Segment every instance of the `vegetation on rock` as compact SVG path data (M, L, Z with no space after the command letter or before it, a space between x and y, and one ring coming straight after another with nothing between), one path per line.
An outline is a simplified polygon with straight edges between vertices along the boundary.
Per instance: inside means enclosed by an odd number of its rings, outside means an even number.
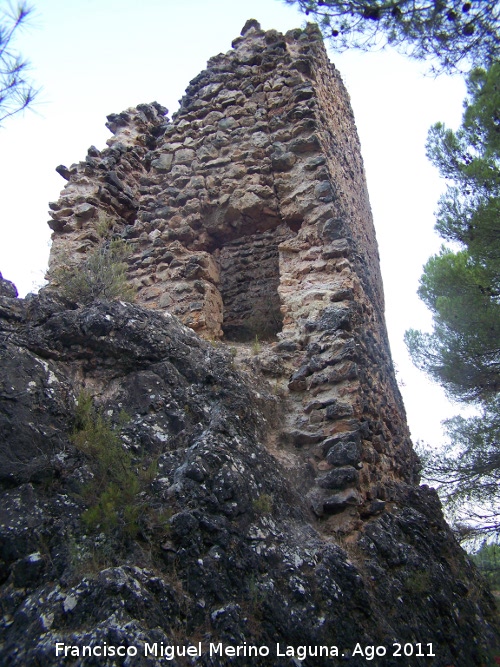
M157 474L157 457L151 456L136 461L120 438L120 426L125 425L129 418L122 410L119 416L119 423L114 425L95 407L93 397L83 390L78 397L75 419L75 428L71 439L76 448L86 456L90 479L82 484L79 494L87 506L81 516L84 526L93 534L99 533L100 540L91 559L101 559L109 552L105 560L110 564L115 561L108 555L115 549L115 558L128 540L140 538L143 542L159 542L169 531L169 520L172 515L171 507L162 504L147 502L147 490ZM88 564L89 554L85 553L78 558Z
M263 493L258 496L258 498L253 501L253 508L256 513L266 515L264 514L269 514L272 512L273 504L273 497L269 494Z
M100 216L95 226L96 232L99 240L97 244L78 265L68 261L60 265L54 272L53 279L62 295L69 300L82 305L87 305L98 299L133 301L135 297L135 289L128 281L126 272L127 268L126 259L130 253L129 243L120 238L113 238L111 234L113 221L105 216Z
M233 645L326 645L336 641L353 647L362 635L369 645L384 644L387 637L413 643L417 626L421 643L431 642L444 664L486 665L485 654L495 643L495 612L493 601L444 522L436 494L429 488L403 483L392 509L369 516L355 544L356 561L350 560L333 535L320 533L323 524L310 517L297 474L288 482L289 470L263 446L275 433L272 412L289 406L273 397L264 379L230 369L231 358L222 346L216 348L159 311L119 302L99 302L76 310L43 292L26 300L3 296L0 324L2 362L6 372L0 398L0 456L2 515L0 526L0 600L3 612L0 660L15 667L44 662L49 667L62 664L53 647L59 642L74 646L131 645L158 642L165 646L203 643L202 663L209 661L208 644L222 642ZM13 453L30 447L40 431L39 446L50 446L54 476L30 479L5 473L6 464ZM88 395L81 396L77 412L66 396L77 394L83 380L99 398L97 410ZM242 667L268 666L269 659L241 658ZM122 409L132 416L121 426L118 416ZM320 667L332 661L312 658L311 664ZM111 667L115 658L107 656L99 663ZM428 658L417 658L415 665L424 665ZM451 624L448 609L456 610Z
M138 521L141 506L139 498L141 487L139 477L133 466L132 458L121 442L117 431L101 413L94 408L92 397L83 391L78 398L75 429L72 440L76 447L88 457L92 475L91 479L83 486L82 495L90 507L81 515L84 522L91 530L99 529L107 533L115 530L134 537L139 530Z

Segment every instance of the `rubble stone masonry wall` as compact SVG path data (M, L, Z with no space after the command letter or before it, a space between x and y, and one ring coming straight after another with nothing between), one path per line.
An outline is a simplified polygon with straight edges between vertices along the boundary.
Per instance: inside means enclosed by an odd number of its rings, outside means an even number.
M136 285L139 304L171 312L202 336L228 345L264 341L265 347L253 364L283 392L282 428L273 451L295 475L301 491L308 496L309 506L325 527L341 520L352 527L397 497L398 486L418 482L416 462L391 361L384 318L384 303L377 247L357 134L348 95L337 71L329 61L317 27L287 32L264 31L251 19L228 53L217 55L189 85L179 110L169 122L166 109L154 102L107 117L112 136L103 152L91 147L84 162L57 170L68 182L58 202L50 203L53 234L48 280L54 280L54 269L66 262L77 264L99 241L95 225L102 210L114 221L110 232L130 243L129 278Z

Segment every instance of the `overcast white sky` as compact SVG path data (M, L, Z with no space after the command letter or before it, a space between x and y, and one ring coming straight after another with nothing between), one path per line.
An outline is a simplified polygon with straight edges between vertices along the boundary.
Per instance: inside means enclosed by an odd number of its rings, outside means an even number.
M211 56L227 51L248 18L257 18L265 29L286 30L304 25L304 17L296 10L277 0L236 1L220 0L32 0L37 12L31 28L18 38L19 50L32 61L34 80L44 88L35 112L10 120L0 132L0 272L15 282L22 296L42 283L50 244L47 203L57 199L65 182L54 170L58 164L70 165L83 159L90 144L102 149L110 135L104 124L107 115L154 99L174 112L188 82L202 70ZM427 381L410 363L402 339L408 327L429 328L430 316L415 294L423 263L442 243L433 231L435 205L445 185L425 156L425 141L429 125L441 120L454 129L460 124L465 88L462 78L424 76L426 67L390 52L329 54L341 73L350 94L361 142L382 264L389 334L414 441L421 439L435 444L440 438L440 421L460 410L447 404L439 387ZM0 8L9 3L0 0Z

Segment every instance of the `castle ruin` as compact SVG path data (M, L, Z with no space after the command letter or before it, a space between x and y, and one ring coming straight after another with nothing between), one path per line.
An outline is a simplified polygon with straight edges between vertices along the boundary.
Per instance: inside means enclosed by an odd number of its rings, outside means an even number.
M190 84L172 121L157 102L109 116L107 126L114 135L103 152L91 147L84 163L57 169L68 181L59 201L51 204L53 237L49 276L69 257L76 264L98 243L95 221L102 210L114 220L113 233L130 243L129 278L135 285L139 304L173 313L203 337L229 344L266 340L271 344L261 370L286 389L288 405L279 444L289 449L312 509L318 517L334 516L348 508L363 506L365 514L395 498L397 485L417 482L417 460L411 445L403 406L392 366L384 318L384 301L377 248L359 143L348 95L336 68L329 62L318 28L312 25L283 35L274 30L263 31L255 20L248 21L230 52L216 56Z

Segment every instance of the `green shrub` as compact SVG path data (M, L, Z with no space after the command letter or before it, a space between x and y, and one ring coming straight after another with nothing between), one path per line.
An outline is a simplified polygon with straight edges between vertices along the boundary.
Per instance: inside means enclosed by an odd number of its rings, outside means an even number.
M414 596L422 596L428 594L432 591L432 581L429 572L424 570L417 570L409 573L404 583L404 587L407 593Z
M52 275L53 280L64 297L78 304L87 305L98 299L105 299L109 300L120 299L132 302L135 298L135 288L129 284L126 273L127 265L124 261L129 254L129 248L127 243L120 239L114 239L110 241L101 241L86 257L83 261L76 265L67 263L55 270Z
M123 446L117 432L105 417L95 409L90 395L82 391L79 397L76 411L75 428L72 439L77 449L88 456L92 479L82 487L82 497L89 506L83 513L82 518L89 530L100 530L106 533L116 531L124 535L134 537L140 528L138 522L141 509L141 502L139 496L142 486L141 474L134 469L131 455Z
M129 284L126 273L127 269L126 259L130 254L130 244L120 238L113 238L113 229L115 222L110 216L100 212L97 220L94 224L94 230L98 240L97 246L90 250L81 262L74 262L70 257L51 273L52 282L67 299L82 305L87 305L98 299L121 299L129 301L133 301L135 297L135 288Z
M273 505L273 499L271 495L266 493L262 493L258 498L253 501L253 508L256 513L261 514L267 514L271 513Z

